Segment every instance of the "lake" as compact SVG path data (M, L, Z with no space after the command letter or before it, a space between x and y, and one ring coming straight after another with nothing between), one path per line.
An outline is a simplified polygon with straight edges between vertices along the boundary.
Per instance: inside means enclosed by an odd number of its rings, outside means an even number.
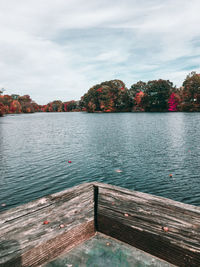
M195 205L200 205L200 113L194 113L97 113L93 114L82 112L78 113L43 113L11 115L0 118L0 210L4 210L30 201L51 193L57 192L84 182L98 181L112 184L127 188L160 196ZM5 202L6 206L2 206Z

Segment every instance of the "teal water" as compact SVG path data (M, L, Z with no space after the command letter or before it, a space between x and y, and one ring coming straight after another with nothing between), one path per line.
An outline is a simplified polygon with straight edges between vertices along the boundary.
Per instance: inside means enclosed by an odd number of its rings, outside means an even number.
M200 113L124 113L102 114L91 114L83 113L43 113L11 115L0 118L0 210L7 209L46 195L68 188L83 182L98 181L112 184L173 199L179 201L200 206ZM169 178L169 174L174 175ZM3 202L6 206L2 207Z

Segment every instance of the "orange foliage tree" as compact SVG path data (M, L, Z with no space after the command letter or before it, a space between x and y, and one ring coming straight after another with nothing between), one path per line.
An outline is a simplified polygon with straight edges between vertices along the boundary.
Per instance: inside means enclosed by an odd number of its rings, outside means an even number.
M112 81L103 82L100 84L98 84L89 89L87 93L83 96L81 101L88 112L112 112L127 111L131 110L131 101L128 90L125 86L125 84L120 80L110 80Z
M10 105L10 109L9 107L10 110L10 113L21 113L21 106L18 100L13 100Z
M23 96L19 96L17 99L19 102L21 106L21 111L24 113L31 113L35 112L35 111L34 107L33 102L29 95L25 95Z
M144 108L142 106L141 101L144 95L144 93L145 92L141 91L137 93L136 94L134 98L134 103L133 110L136 111L144 111Z

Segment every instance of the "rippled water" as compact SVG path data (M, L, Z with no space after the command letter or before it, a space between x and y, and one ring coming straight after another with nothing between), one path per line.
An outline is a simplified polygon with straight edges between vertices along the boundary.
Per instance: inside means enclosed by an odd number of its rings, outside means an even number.
M28 201L56 192L83 182L98 181L116 185L169 198L194 205L200 205L200 113L123 113L101 114L75 113L36 113L30 114L7 116L0 119L0 204L5 203L6 207L0 206L0 210L13 207ZM168 174L174 174L171 179ZM73 163L68 163L69 159Z

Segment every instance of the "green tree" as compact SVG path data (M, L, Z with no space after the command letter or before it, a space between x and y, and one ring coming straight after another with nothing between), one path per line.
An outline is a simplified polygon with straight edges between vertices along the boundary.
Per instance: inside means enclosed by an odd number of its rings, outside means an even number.
M50 104L52 108L53 112L61 112L62 110L62 101L58 100L54 100L54 101L50 103Z
M164 80L160 79L158 80L153 80L148 82L147 85L144 95L141 101L141 105L142 105L145 111L167 111L168 109L168 101L170 94L172 91L174 87L173 88L173 83L168 80Z
M140 91L145 92L147 88L147 83L146 83L142 81L138 81L138 82L132 85L131 86L130 90L129 88L130 96L134 98L136 95L136 94L142 92Z
M191 72L186 78L183 83L183 97L182 110L185 111L200 111L200 74L198 74L195 72Z

